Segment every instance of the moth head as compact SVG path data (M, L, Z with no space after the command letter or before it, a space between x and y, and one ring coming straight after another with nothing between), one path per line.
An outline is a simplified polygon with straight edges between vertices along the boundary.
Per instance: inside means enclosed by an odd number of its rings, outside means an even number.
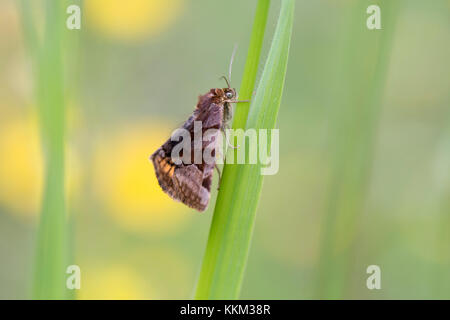
M226 102L230 102L235 101L237 97L236 90L233 88L223 88L224 95L224 99Z

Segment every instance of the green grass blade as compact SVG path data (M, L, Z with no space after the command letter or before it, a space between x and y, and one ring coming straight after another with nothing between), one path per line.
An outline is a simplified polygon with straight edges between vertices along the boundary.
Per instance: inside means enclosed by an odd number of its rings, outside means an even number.
M38 299L64 299L68 297L66 288L65 275L68 259L68 246L67 221L65 204L64 171L64 142L65 118L63 76L62 40L65 30L65 22L64 17L65 11L64 2L46 0L45 19L46 23L42 45L38 45L36 35L31 29L32 18L29 6L31 2L21 1L24 23L25 40L28 46L33 64L36 97L39 110L42 145L44 150L46 175L43 199L37 238L36 258L34 271L33 298Z
M205 255L199 280L196 295L196 299L237 299L239 295L250 245L257 206L259 201L263 178L260 172L261 164L232 165L226 164L220 190L217 200ZM294 17L294 6L295 0L283 0L279 18L269 54L256 95L252 100L245 128L264 129L272 129L275 125L281 100L287 66L288 55ZM244 123L235 123L233 127L238 128ZM243 121L239 117L237 121Z
M270 0L259 0L257 4L251 38L241 87L239 94L241 100L247 100L251 98L255 86L258 67L260 60L261 53L270 5ZM211 281L214 270L212 263L214 259L213 243L215 243L215 227L217 224L213 221L218 221L215 213L213 219L210 232L207 249L205 255L201 273L197 286L196 299L202 299L207 297L210 289ZM233 193L232 185L238 172L237 166L225 165L223 169L221 190L218 195L217 202L221 198L225 201L231 201ZM233 122L233 128L244 128L247 120L250 103L241 103L236 110Z
M270 0L259 0L257 5L252 33L250 40L249 49L243 76L242 83L239 93L239 100L251 100L255 86L257 74L264 38L268 14L270 6ZM238 108L236 110L233 121L233 128L237 129L245 127L248 115L250 103L240 103Z

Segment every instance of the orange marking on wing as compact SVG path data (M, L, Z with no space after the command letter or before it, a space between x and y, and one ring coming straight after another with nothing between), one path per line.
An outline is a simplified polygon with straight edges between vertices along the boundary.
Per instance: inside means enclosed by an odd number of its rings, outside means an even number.
M169 171L168 175L171 177L173 176L175 170L175 166L172 166L170 170Z
M172 166L170 164L166 163L162 168L162 171L165 173L167 173L171 170Z

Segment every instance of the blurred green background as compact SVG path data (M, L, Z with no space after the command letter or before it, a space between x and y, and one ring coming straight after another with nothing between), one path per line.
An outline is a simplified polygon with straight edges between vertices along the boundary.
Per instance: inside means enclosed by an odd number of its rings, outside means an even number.
M280 169L278 175L266 177L241 297L249 299L309 299L313 298L402 299L450 298L450 41L450 2L446 0L370 1L298 0L285 90L278 123L280 131ZM82 30L65 30L65 23L54 28L64 28L64 99L66 111L66 206L71 222L71 263L81 266L81 289L75 294L82 299L187 299L192 297L208 235L215 195L207 212L200 214L172 201L159 188L148 156L191 114L199 94L224 85L218 78L226 73L234 43L240 45L233 69L232 85L239 89L256 1L156 0L75 0L66 2L82 6ZM41 147L38 115L29 39L23 37L23 19L18 0L0 1L0 299L30 299L37 227L42 201L46 149ZM366 30L367 5L380 3L383 30ZM381 266L382 290L366 289L366 267L373 264ZM45 17L42 1L23 1L33 7L36 36L42 35ZM280 4L273 0L265 44L264 61Z

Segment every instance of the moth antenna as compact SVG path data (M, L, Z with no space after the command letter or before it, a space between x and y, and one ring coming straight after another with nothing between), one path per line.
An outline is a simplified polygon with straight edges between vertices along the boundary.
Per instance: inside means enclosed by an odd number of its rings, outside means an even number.
M238 47L237 43L236 43L233 50L230 62L229 69L229 77L228 77L230 82L231 82L232 70L232 68L236 52L237 52L237 47Z
M222 78L226 81L228 88L230 88L230 83L226 77L227 76L223 76L219 79L223 79Z

